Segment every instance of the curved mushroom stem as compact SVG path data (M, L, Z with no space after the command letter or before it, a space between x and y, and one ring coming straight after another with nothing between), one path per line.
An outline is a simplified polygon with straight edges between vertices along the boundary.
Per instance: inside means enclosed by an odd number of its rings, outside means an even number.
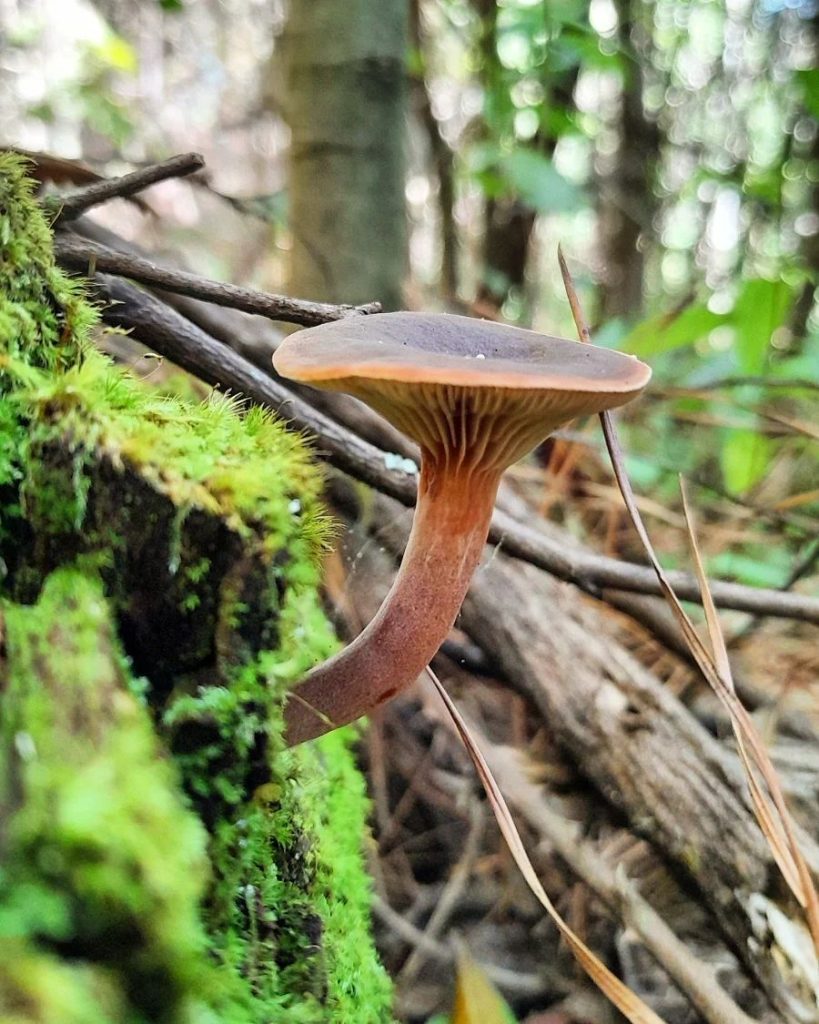
M422 462L415 516L408 544L395 582L374 619L360 635L340 653L311 671L290 697L285 710L286 740L291 747L363 716L413 683L434 655L454 623L486 541L500 475L465 466L454 469L439 465L426 454Z

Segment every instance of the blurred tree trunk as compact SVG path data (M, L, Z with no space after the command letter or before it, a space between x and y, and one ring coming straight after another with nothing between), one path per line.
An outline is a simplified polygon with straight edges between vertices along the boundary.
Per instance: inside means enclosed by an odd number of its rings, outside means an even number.
M500 310L512 290L522 288L524 283L529 249L529 243L536 219L536 211L516 196L491 197L486 198L484 213L483 266L477 294L477 304L480 309L495 312ZM483 69L484 88L489 91L496 87L494 82L498 61L496 46L497 24L497 6L494 0L472 0L481 18L479 46Z
M278 81L278 101L292 134L289 165L289 187L292 246L289 292L324 301L364 302L377 299L387 308L400 308L406 260L406 230L404 201L407 19L407 0L291 0L288 22L273 58Z
M809 326L808 322L815 305L819 280L819 231L815 230L803 237L801 245L801 256L809 277L802 286L795 305L791 321L791 330L797 342L801 342L807 335ZM806 158L809 164L808 179L811 183L810 198L810 211L819 218L819 130L814 132ZM810 20L810 29L815 63L819 55L819 9Z
M443 296L448 299L456 299L459 284L458 263L458 235L454 212L455 202L455 171L453 150L443 135L433 108L424 74L422 69L411 78L413 109L420 122L428 141L430 155L437 180L437 202L440 221L441 256L440 269L440 283ZM410 0L410 36L412 45L418 55L423 55L425 46L421 0Z
M602 185L599 209L600 227L600 248L603 267L598 314L601 322L611 318L637 319L642 315L645 260L644 243L648 235L655 206L652 184L660 143L658 127L646 116L643 104L643 63L645 42L636 0L616 0L621 50L628 58L619 111L619 144L610 169Z
M483 251L483 273L478 289L478 303L481 308L488 306L496 312L500 310L512 290L523 289L529 252L529 244L536 220L536 210L517 197L490 197L486 199Z

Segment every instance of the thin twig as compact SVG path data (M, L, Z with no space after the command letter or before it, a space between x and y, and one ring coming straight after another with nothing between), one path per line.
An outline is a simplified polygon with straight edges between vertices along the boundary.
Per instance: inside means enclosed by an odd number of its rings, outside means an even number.
M470 806L470 825L461 856L453 868L447 882L423 931L426 937L437 940L449 921L452 914L457 907L466 888L475 865L485 827L483 806L474 796ZM406 986L413 982L423 965L424 957L422 950L416 947L406 960L395 980L400 984Z
M175 156L167 160L141 168L124 176L96 181L67 195L49 198L45 205L54 210L54 222L74 220L88 209L112 199L131 196L158 182L171 178L185 176L204 168L204 160L199 154L189 153Z
M413 465L371 445L298 398L282 384L218 342L157 299L122 280L99 275L95 280L103 295L114 302L103 313L107 322L130 330L137 339L211 385L246 396L252 402L271 407L296 428L314 435L318 449L332 466L410 507L415 504L416 478ZM506 553L534 565L600 599L604 588L652 594L662 593L651 568L611 559L578 546L570 547L548 537L500 510L495 511L489 541L501 545ZM711 590L718 605L752 613L819 623L819 599L805 596L717 581ZM685 573L667 573L680 597L699 603L701 597L695 577Z
M681 397L694 396L702 392L745 387L750 386L758 386L768 389L803 390L819 391L819 380L812 380L808 378L778 378L748 375L750 376L732 376L685 387L667 387L656 389L655 393L669 397Z
M456 963L456 952L449 943L443 943L432 938L400 914L378 895L373 898L373 912L382 922L412 946L423 951L425 955L447 965ZM544 974L524 974L495 964L488 963L478 965L494 983L510 994L533 996L542 995L546 989L553 990L555 983L563 983L565 979L549 976L548 969L544 968Z
M102 272L130 278L136 281L168 291L276 320L309 327L351 316L378 313L382 307L375 302L360 306L328 304L292 298L207 279L188 272L161 267L142 257L123 253L94 242L81 240L72 235L58 234L54 242L55 255L60 265L75 271L86 272L91 266Z

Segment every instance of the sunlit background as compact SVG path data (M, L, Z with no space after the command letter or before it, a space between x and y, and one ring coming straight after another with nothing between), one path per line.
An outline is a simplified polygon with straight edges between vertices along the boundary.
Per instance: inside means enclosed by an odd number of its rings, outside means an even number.
M563 244L600 343L622 347L652 361L656 387L629 420L630 467L636 484L663 506L668 536L661 538L673 563L685 547L676 531L677 473L689 475L711 529L706 542L710 571L769 586L804 586L816 563L816 390L819 385L819 326L814 293L819 252L816 35L818 9L808 0L691 0L563 0L546 4L529 0L413 0L409 14L406 207L409 224L406 306L465 310L571 336L573 330L557 270L556 246ZM199 273L282 291L290 246L286 162L289 134L279 106L277 43L288 11L279 0L0 0L0 139L20 147L83 160L107 174L179 151L200 150L207 160L210 189L170 182L152 192L156 221L130 207L116 208L117 231L180 256Z

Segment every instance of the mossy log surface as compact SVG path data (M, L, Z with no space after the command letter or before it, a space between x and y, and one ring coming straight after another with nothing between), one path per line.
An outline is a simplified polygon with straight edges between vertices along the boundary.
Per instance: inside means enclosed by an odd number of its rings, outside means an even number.
M319 554L328 530L319 501L322 480L299 442L268 416L216 395L201 403L151 389L114 366L89 344L99 321L82 288L54 267L49 231L32 196L20 158L0 155L0 676L0 1023L96 1024L112 1022L388 1022L390 988L374 952L369 929L369 887L361 860L367 802L343 733L293 752L281 744L281 705L288 685L335 645L317 598Z

